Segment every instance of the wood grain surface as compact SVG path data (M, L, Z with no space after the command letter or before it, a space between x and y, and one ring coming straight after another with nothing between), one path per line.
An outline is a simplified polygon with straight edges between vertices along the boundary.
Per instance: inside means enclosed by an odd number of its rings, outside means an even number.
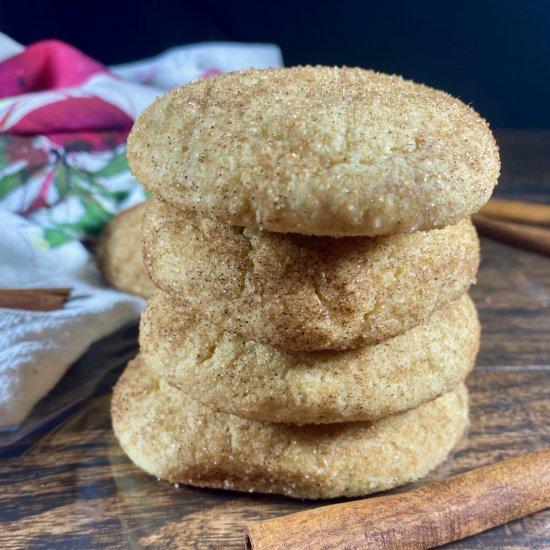
M68 420L34 443L25 454L0 461L0 548L83 548L244 548L244 525L254 521L320 506L323 502L306 502L280 497L178 487L152 478L133 466L118 447L111 430L108 408L109 394L93 397ZM468 380L471 396L471 429L450 459L422 481L394 491L399 492L519 454L550 447L550 258L483 238L481 268L472 295L478 306L483 329L482 344L476 368ZM506 132L497 134L503 157L503 171L497 195L550 202L550 133ZM449 545L444 548L489 549L550 548L550 509Z

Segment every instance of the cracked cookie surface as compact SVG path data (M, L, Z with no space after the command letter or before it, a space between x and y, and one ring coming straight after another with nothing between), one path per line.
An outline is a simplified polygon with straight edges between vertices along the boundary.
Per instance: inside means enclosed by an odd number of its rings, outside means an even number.
M475 307L469 297L465 296L435 312L427 322L380 344L344 351L292 352L257 343L223 331L203 320L190 318L185 307L178 307L168 295L159 292L149 302L142 316L140 330L141 360L162 379L213 409L256 420L297 424L314 424L373 420L415 408L458 386L473 368L479 345L480 328Z
M145 263L155 284L175 297L189 309L225 329L256 341L291 350L345 349L382 341L426 321L434 311L462 295L474 280L479 262L479 241L470 219L442 229L374 238L357 237L343 238L317 237L272 233L232 226L204 218L196 218L158 200L151 200L145 213L143 229Z

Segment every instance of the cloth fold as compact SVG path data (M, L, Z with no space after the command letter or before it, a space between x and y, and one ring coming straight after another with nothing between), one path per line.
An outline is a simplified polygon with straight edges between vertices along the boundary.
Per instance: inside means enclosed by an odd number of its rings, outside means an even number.
M93 244L109 220L117 213L144 200L147 194L129 172L125 154L125 141L135 119L144 108L167 89L196 78L203 78L231 70L282 65L280 50L274 45L202 44L175 48L153 59L108 68L69 45L56 40L42 41L25 48L0 33L0 221L4 236L0 243L0 286L20 288L45 287L71 287L71 296L64 309L48 313L0 309L0 429L12 429L24 420L36 402L50 391L67 369L92 343L138 317L144 303L141 299L105 287L93 259Z

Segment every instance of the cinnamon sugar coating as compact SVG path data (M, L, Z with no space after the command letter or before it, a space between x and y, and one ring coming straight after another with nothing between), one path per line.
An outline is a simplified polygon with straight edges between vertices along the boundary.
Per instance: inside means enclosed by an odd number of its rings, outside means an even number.
M111 285L120 290L148 298L155 292L156 288L150 278L144 266L143 259L143 251L141 233L141 222L147 203L141 203L115 216L107 226L98 243L96 251L97 263L105 278Z
M480 329L475 307L467 295L435 312L427 322L380 344L342 351L292 352L257 343L220 330L206 321L188 317L186 307L178 307L168 295L159 292L149 302L141 318L140 337L141 360L162 379L211 408L242 417L269 422L280 422L300 425L375 420L414 408L456 388L466 377L473 367L479 346Z
M257 341L286 349L301 351L328 349L344 349L377 342L401 333L427 320L434 311L462 295L474 280L479 261L479 243L470 219L442 229L374 238L351 238L309 237L292 234L280 234L240 228L183 213L176 208L152 199L144 217L143 234L146 266L155 284L172 295L190 310L229 331Z
M311 499L359 496L395 487L422 477L443 461L462 436L468 424L468 400L465 386L408 412L371 423L352 423L301 427L248 420L209 409L157 378L143 366L138 358L130 364L114 389L112 404L113 429L122 447L135 464L150 474L169 481L204 487L222 488L241 491L284 494L288 496Z
M141 183L155 195L188 211L240 226L279 232L335 236L379 235L430 229L456 223L480 209L488 200L499 175L500 164L497 146L488 125L472 108L448 94L402 78L358 68L308 67L249 70L191 82L162 96L139 116L128 139L128 159L132 170Z

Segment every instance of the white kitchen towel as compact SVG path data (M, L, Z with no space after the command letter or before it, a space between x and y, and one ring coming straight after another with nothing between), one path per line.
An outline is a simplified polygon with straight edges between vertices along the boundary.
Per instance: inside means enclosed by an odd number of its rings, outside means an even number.
M36 402L52 389L70 365L95 341L111 333L124 324L137 318L144 304L142 299L104 287L92 257L80 242L75 241L51 250L44 241L41 229L15 214L0 210L0 224L4 235L0 242L0 280L4 286L21 288L44 287L48 288L67 287L73 289L64 309L48 312L37 312L0 308L0 418L4 429L16 427L29 413Z

